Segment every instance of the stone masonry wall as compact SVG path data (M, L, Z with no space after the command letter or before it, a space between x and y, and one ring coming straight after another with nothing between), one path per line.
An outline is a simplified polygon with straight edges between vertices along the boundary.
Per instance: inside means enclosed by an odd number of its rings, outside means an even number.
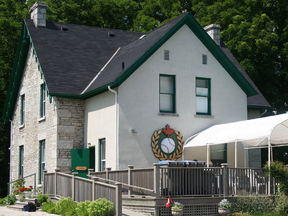
M57 108L58 108L58 136L57 159L57 165L59 169L63 172L71 172L71 148L84 148L84 100L68 99L62 98L58 98Z
M11 157L11 171L10 180L18 179L19 175L19 149L22 145L24 149L24 176L36 173L36 182L39 183L40 155L40 141L45 140L45 163L46 169L50 172L55 170L57 159L56 149L57 137L57 120L56 103L53 98L51 104L47 95L46 96L46 115L44 118L40 118L40 101L41 85L44 81L43 77L38 69L38 64L37 59L30 46L28 53L26 64L23 74L20 88L13 116L12 136ZM24 124L20 126L21 97L24 93L25 97L25 117ZM26 185L32 185L33 182L33 178L28 178Z

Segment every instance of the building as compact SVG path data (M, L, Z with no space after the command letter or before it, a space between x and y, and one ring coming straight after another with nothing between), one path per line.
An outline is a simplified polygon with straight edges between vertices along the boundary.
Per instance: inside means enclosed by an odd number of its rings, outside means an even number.
M4 119L11 122L11 149L10 178L14 180L21 176L37 173L38 179L42 182L41 172L45 169L49 172L57 168L64 172L84 171L88 168L103 170L107 167L114 169L124 169L131 163L137 167L151 167L153 163L167 159L181 159L183 142L190 136L212 125L259 117L261 112L271 107L224 44L220 40L220 26L213 24L203 29L190 13L186 13L147 34L118 30L50 22L46 20L46 3L36 2L31 9L31 19L25 19L21 35L5 108ZM78 165L71 167L71 149L86 149L86 151L76 150ZM227 160L227 149L224 149L222 160ZM80 160L88 160L88 166L81 165Z

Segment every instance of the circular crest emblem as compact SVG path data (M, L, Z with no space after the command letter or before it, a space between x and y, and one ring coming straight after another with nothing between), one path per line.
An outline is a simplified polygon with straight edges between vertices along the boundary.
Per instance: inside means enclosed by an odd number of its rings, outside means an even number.
M182 135L179 131L174 130L168 125L167 124L165 129L157 130L153 133L151 145L152 146L152 150L156 158L160 160L176 160L182 156L182 151L184 140L183 136Z

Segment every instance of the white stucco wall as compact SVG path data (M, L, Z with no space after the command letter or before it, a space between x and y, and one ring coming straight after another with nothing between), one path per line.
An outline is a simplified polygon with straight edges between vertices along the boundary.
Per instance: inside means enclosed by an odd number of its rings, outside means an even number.
M115 94L109 91L102 94L96 96L85 101L85 138L84 142L87 148L88 142L91 146L95 146L95 170L99 171L99 140L106 138L106 167L110 167L114 170L116 166L115 153L115 122L116 124L115 117Z
M154 163L158 161L153 154L151 148L151 137L154 131L163 128L168 124L176 130L180 131L183 135L185 140L192 135L212 125L217 124L247 119L247 98L245 94L237 84L215 59L207 49L198 39L187 26L184 26L173 36L127 79L119 88L119 142L120 168L126 168L128 164L132 164L136 167L151 167ZM159 74L167 74L176 75L176 112L179 116L163 115L159 115ZM195 105L195 81L196 77L200 77L211 78L211 100L212 116L196 116ZM206 151L192 151L185 153L185 158L190 159L201 159L204 154L206 159ZM207 54L208 58L208 65L202 65L202 54ZM170 61L164 60L164 50L170 50ZM137 134L131 133L131 129L137 130ZM235 154L230 152L233 148L230 148L228 154Z

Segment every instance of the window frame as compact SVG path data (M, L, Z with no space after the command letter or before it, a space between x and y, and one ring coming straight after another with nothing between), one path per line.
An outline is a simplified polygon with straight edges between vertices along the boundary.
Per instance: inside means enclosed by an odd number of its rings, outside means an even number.
M45 95L46 91L46 86L44 82L42 85L41 83L40 90L40 116L41 118L45 117L46 113L46 93Z
M176 76L174 75L163 74L159 74L159 112L162 113L176 113ZM170 77L172 78L173 92L171 93L161 93L161 77ZM171 111L167 110L161 110L161 95L172 95L172 109Z
M105 171L106 167L106 148L107 150L106 145L106 138L102 138L104 139L99 139L99 171ZM104 147L104 156L103 153L103 145ZM103 166L103 162L104 164L104 169Z
M43 170L45 170L45 161L46 147L45 149L46 145L46 141L45 140L41 140L40 142L39 140L39 183L41 184L43 181L44 176L43 175Z
M211 145L210 148L210 159L214 166L221 166L221 163L227 163L227 143L223 143L225 144L219 144L222 145L223 145L224 149L223 147L223 158L221 159L213 159L212 154L214 153L213 151L213 147L215 147L220 146L218 145Z
M211 78L197 77L196 76L195 85L195 100L196 108L195 106L196 110L196 115L211 115ZM204 80L208 81L208 94L207 96L201 95L197 95L197 80ZM207 112L198 112L197 109L197 98L199 97L203 97L207 98Z
M20 124L21 126L25 124L25 94L22 94L21 97L21 103L20 118Z
M23 178L24 176L24 146L22 145L20 146L19 147L19 178Z

